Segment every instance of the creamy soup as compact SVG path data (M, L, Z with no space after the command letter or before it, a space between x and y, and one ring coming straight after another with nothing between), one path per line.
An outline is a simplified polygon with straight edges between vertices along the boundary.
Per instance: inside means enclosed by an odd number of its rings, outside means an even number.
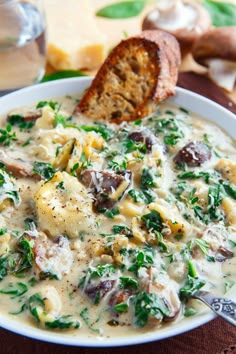
M161 327L194 315L201 311L196 300L190 299L192 293L200 288L224 295L234 284L232 263L236 244L236 155L235 142L218 127L182 109L165 103L158 107L154 115L134 122L118 125L99 120L94 122L81 116L71 116L77 101L73 96L58 100L42 101L31 107L16 110L3 117L0 133L0 301L1 313L20 321L51 331L65 331L69 334L105 337L127 335L141 331L157 331ZM229 266L226 272L222 267L227 261Z

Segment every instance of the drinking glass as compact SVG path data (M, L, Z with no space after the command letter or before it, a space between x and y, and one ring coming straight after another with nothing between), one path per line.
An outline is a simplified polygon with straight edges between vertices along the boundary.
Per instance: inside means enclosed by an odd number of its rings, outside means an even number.
M0 0L0 96L7 93L25 86L38 82L44 74L46 57L46 51L45 18L43 8L42 0Z

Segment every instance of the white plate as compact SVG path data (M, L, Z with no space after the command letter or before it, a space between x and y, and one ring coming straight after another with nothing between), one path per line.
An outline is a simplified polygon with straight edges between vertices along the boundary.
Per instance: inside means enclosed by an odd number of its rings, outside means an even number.
M182 322L174 323L167 327L159 329L153 332L143 334L139 332L135 335L119 338L100 338L80 336L79 329L76 336L66 335L64 332L56 333L43 330L21 323L13 319L2 316L0 318L0 326L16 333L33 338L37 339L61 344L83 346L98 347L130 345L148 342L168 338L195 328L213 319L215 315L207 310L199 315L186 319ZM0 117L12 109L33 104L41 100L47 100L62 96L77 94L81 93L89 84L92 78L86 77L81 77L55 81L29 87L15 92L0 98ZM178 87L175 96L168 101L180 106L216 123L235 139L236 137L236 122L235 115L213 102L201 96Z

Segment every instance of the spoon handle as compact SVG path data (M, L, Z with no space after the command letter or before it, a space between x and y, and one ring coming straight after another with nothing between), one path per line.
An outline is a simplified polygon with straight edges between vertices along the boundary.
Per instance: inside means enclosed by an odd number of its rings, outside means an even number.
M203 291L197 291L193 293L192 297L200 300L203 302L213 310L216 314L224 319L228 322L235 326L236 326L236 303L229 299L220 297L209 292Z

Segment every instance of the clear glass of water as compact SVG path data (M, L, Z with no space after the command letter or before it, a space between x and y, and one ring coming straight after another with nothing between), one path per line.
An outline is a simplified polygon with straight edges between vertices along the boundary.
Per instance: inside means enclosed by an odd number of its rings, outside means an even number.
M38 82L44 74L46 58L46 49L45 18L43 8L42 0L0 0L0 96L12 91Z

